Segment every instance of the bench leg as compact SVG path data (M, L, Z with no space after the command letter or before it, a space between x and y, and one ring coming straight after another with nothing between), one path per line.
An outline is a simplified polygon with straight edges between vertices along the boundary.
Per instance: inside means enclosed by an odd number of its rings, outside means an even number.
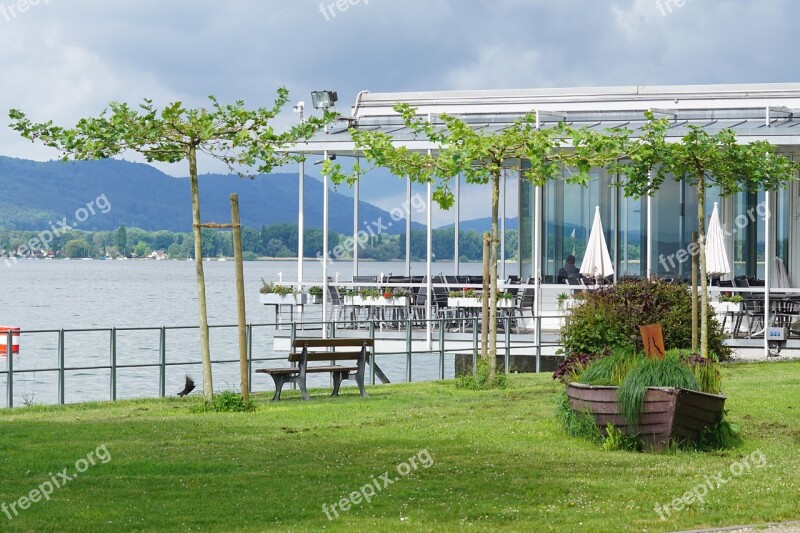
M364 383L365 373L362 369L356 373L356 380L360 393L362 397L368 397L367 392L366 394Z
M275 393L273 397L272 401L279 401L283 385L286 383L286 376L280 375L274 375L272 376L275 386Z
M310 396L308 394L306 384L306 380L302 378L298 380L303 400L307 400L306 401L310 400Z
M346 376L346 373L338 372L333 372L333 383L334 381L332 396L334 397L338 396L340 387L343 380Z

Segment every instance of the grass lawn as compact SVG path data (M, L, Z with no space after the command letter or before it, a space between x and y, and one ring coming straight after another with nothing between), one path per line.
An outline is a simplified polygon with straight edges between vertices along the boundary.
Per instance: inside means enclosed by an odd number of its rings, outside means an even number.
M553 417L556 396L564 388L546 375L513 376L508 390L488 392L460 391L450 382L368 387L370 399L360 399L352 388L335 400L316 390L313 402L301 402L295 392L276 405L259 396L255 414L194 414L190 408L202 398L137 401L60 407L38 407L0 412L0 503L12 504L53 477L63 485L45 499L31 504L10 519L0 511L1 525L13 531L49 530L68 531L136 530L211 531L316 530L350 531L507 530L661 531L800 519L800 363L730 365L723 371L731 420L743 427L744 444L736 450L707 454L684 452L649 454L604 451L601 446L565 436ZM728 482L681 511L671 510L663 521L654 509L723 474ZM378 487L369 504L362 499L345 512L337 501L367 485ZM86 470L67 483L57 475L66 467L68 476ZM85 459L93 451L94 466ZM388 471L391 484L380 478Z

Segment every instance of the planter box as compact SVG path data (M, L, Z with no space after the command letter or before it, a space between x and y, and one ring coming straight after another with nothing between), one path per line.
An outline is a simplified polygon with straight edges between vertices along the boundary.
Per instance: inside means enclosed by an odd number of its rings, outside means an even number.
M448 297L448 307L459 308L482 308L482 299L477 298L455 297ZM497 305L498 309L510 309L514 307L515 301L514 299L497 299Z
M295 294L280 295L272 293L270 294L260 294L260 303L266 305L303 305L307 303L307 294Z
M372 298L367 298L360 296L346 296L344 299L346 305L361 306L384 307L404 307L408 306L408 297L402 297L386 298L382 297Z
M714 310L716 314L734 313L738 313L741 309L741 303L729 302L725 302L711 301L710 304Z
M703 429L714 426L721 419L726 397L682 389L666 388L649 388L645 395L639 423L635 425L629 424L616 400L617 387L597 386L569 383L567 387L567 393L572 409L577 413L591 413L604 436L608 422L627 435L637 435L646 445L655 450L662 450L668 447L671 440L684 441L695 441Z
M323 299L322 295L308 295L309 302L312 304L321 304Z

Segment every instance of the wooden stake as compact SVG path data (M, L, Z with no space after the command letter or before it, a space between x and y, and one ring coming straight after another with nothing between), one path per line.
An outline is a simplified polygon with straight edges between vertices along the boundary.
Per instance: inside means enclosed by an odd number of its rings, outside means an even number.
M249 372L247 354L246 304L244 287L243 258L238 194L231 194L230 198L235 264L237 297L238 319L238 336L241 383L241 394L245 403L249 403Z

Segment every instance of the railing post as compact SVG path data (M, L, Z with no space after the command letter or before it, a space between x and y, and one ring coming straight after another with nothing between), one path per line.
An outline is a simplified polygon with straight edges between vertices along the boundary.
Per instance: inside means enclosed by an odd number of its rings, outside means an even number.
M370 384L375 386L375 369L374 369L376 357L375 340L375 331L374 322L370 322L369 326L369 336L373 343L372 357L372 361L370 365Z
M59 404L64 406L65 402L65 333L63 329L59 330L58 351L59 378L58 385Z
M440 318L439 339L439 379L444 381L445 377L445 318Z
M504 321L505 333L504 339L505 345L505 373L508 374L510 373L510 317L506 316Z
M296 324L292 320L290 330L290 346L289 350L291 354L294 349L294 345L296 338ZM297 383L293 381L292 386L292 390L297 390ZM297 367L297 362L291 362L291 366L295 368Z
M412 334L411 321L408 321L406 329L406 342L407 362L406 374L407 382L411 383L412 373L412 353L413 349L412 340Z
M13 408L13 333L10 328L6 333L7 337L6 342L7 370L8 371L7 378L7 408Z
M537 374L541 372L541 316L537 314L535 322L535 337L536 355L536 372Z
M476 315L473 319L473 349L472 366L473 374L475 374L477 370L477 360L479 348L479 336L478 323L479 321Z
M159 333L159 393L161 398L166 397L166 327L162 326Z
M117 344L116 339L117 333L116 328L111 328L110 333L110 398L111 402L116 401L117 391Z
M252 324L248 324L246 328L247 350L248 374L248 380L249 392L252 393L253 391L253 352L252 348L253 338L253 328Z

